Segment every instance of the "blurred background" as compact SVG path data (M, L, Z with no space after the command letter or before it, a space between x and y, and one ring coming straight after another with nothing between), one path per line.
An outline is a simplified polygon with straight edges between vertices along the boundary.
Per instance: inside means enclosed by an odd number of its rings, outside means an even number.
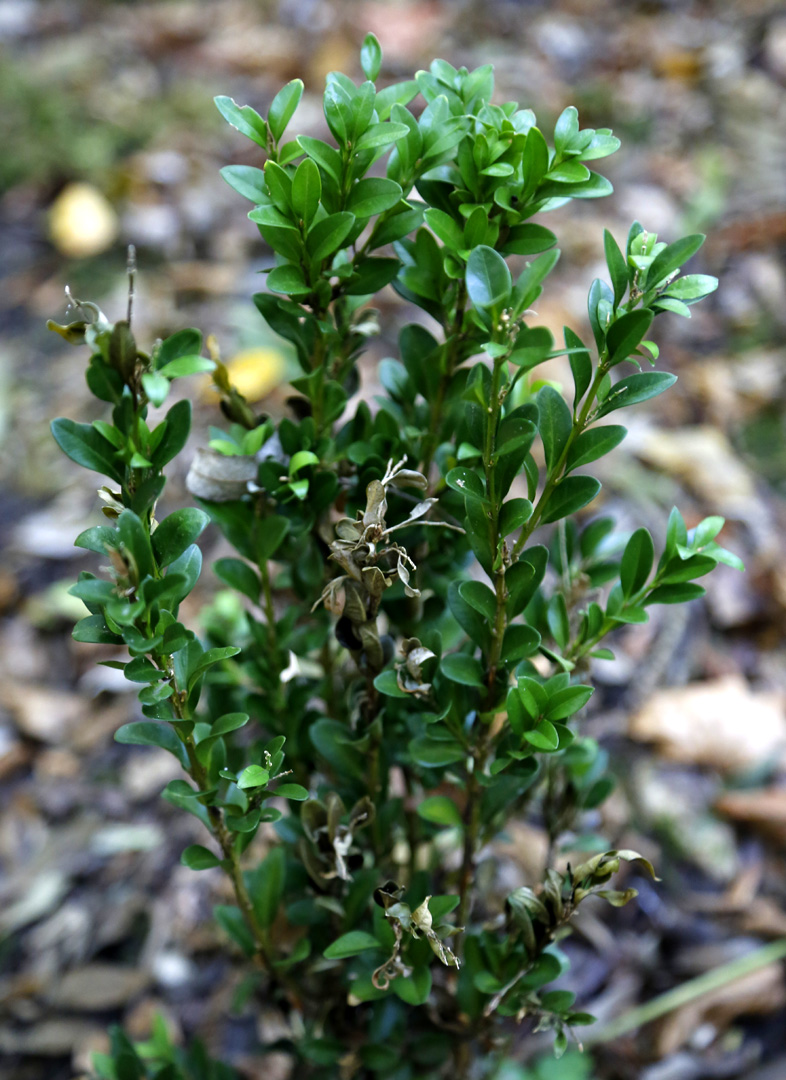
M669 507L678 503L690 525L711 512L728 518L721 541L747 562L744 576L722 567L709 579L706 599L619 633L617 660L597 667L601 712L594 722L622 780L605 814L656 862L664 879L606 926L599 913L586 920L581 935L588 944L570 978L583 1006L605 1020L786 933L786 506L786 13L771 0L557 0L177 0L148 3L71 0L1 0L0 5L0 1008L0 1077L63 1080L86 1073L90 1051L104 1047L106 1024L120 1020L140 1039L160 1011L176 1032L199 1033L253 1077L285 1080L287 1061L254 1058L255 1038L275 1031L276 1015L242 1004L242 974L222 947L208 914L223 884L210 872L194 876L177 861L198 828L157 798L172 774L165 752L114 745L111 733L134 713L135 697L69 633L81 606L66 591L87 560L72 538L99 515L92 478L60 455L47 430L54 415L89 419L84 353L43 329L47 317L65 321L65 285L118 319L126 309L125 246L136 244L139 269L134 331L143 342L191 324L216 335L239 388L273 414L281 415L292 358L249 302L271 260L238 197L217 174L224 163L262 164L259 149L221 121L211 98L225 93L264 112L278 88L295 76L306 80L296 130L322 136L321 94L326 73L337 68L359 78L359 43L371 29L384 47L382 83L406 78L437 55L457 65L495 64L498 98L533 107L546 132L566 105L577 105L583 126L612 127L624 146L603 168L616 187L614 196L551 214L564 254L538 307L538 322L585 332L587 288L603 274L602 229L623 240L634 217L666 241L695 230L710 236L690 270L718 275L721 288L686 321L671 315L657 320L661 356L681 380L665 398L633 414L626 449L603 474L603 506L627 529L646 524L659 539ZM786 1076L786 980L776 962L585 1056L553 1065L528 1063L529 1043L504 1080L698 1080L711 1077L781 1080ZM390 289L381 303L383 332L364 364L365 393L373 393L377 360L394 352L402 305ZM536 865L541 835L523 826L486 857ZM191 382L197 400L193 444L220 418L211 389ZM219 586L207 571L202 600Z

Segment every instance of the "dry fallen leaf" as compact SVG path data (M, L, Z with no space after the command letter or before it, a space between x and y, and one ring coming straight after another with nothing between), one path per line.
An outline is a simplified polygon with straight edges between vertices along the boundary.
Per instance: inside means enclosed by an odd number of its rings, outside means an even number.
M716 1030L725 1031L739 1016L752 1015L767 1015L782 1007L786 1002L786 991L781 963L773 963L768 966L720 987L685 1005L664 1017L658 1029L656 1040L656 1051L659 1058L665 1058L690 1041L691 1036L703 1024L711 1024Z
M766 789L729 791L721 796L715 803L715 808L718 812L735 821L745 823L759 829L780 844L786 844L786 787L771 787Z
M629 720L629 735L636 740L657 743L662 753L671 760L712 767L724 771L736 771L766 760L786 760L786 715L783 697L778 693L753 691L743 678L728 676L716 680L657 691Z
M680 480L716 512L731 518L748 519L760 505L753 475L741 460L723 432L709 425L698 425L679 429L642 428L632 433L631 447L642 460Z

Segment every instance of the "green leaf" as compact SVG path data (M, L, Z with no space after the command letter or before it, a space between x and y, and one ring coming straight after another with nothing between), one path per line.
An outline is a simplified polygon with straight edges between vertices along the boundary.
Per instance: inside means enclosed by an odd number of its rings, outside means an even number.
M251 876L252 881L251 896L255 914L263 929L269 928L274 922L283 896L285 881L285 852L282 846L273 848Z
M460 593L460 584L454 581L450 585L448 591L448 603L452 614L461 627L474 643L483 648L487 648L490 638L490 630L484 618L469 604L462 597Z
M240 559L230 557L216 560L213 565L213 569L217 577L224 583L240 592L254 603L258 603L261 585L257 572L247 563Z
M142 375L142 387L149 401L156 407L160 407L163 403L168 395L170 387L169 379L160 373L151 373L149 372Z
M614 293L614 307L616 308L624 297L627 291L629 280L628 265L612 234L606 229L604 233L604 250Z
M568 454L565 469L566 473L590 463L604 456L622 442L628 430L624 427L619 425L607 425L584 431L573 443Z
M373 33L368 33L365 37L361 49L360 56L361 66L366 78L372 82L375 82L379 74L382 60L382 50L379 41Z
M355 265L355 272L344 290L347 295L354 296L365 296L374 294L395 279L401 267L399 260L394 258L367 257L358 261Z
M383 949L384 947L380 941L371 934L360 930L353 930L343 935L326 948L323 954L326 959L344 959L354 956L371 949Z
M430 208L425 211L424 216L426 223L438 238L450 249L457 252L465 248L463 229L454 218L442 210L435 208Z
M578 110L573 106L567 106L560 115L555 126L554 135L554 144L557 155L563 156L579 133Z
M400 185L390 179L369 177L361 180L352 187L347 204L346 209L353 213L358 219L365 219L393 208L401 199L403 194Z
M551 473L560 457L572 430L573 423L570 409L560 393L550 386L546 385L539 392L536 398L539 416L538 426L544 448L547 470Z
M579 402L583 397L592 382L592 362L588 351L579 336L568 327L563 327L565 347L571 350L569 360L574 381L575 390L574 399L574 411L577 407Z
M611 367L624 361L633 353L645 337L654 317L653 312L647 309L640 309L621 315L610 327L606 336L606 343L609 357L607 364Z
M315 216L322 194L322 186L319 168L312 159L306 157L297 167L292 183L292 205L295 212L302 221L305 227L309 227Z
M405 124L390 122L372 124L357 141L356 152L361 152L385 146L389 146L409 135L409 127Z
M439 740L424 736L419 736L409 742L409 752L416 763L426 767L443 767L464 760L468 754L457 741L449 740Z
M320 140L307 136L298 136L297 141L304 151L338 184L341 180L342 166L341 154L335 148Z
M461 816L453 800L445 796L432 796L423 800L417 807L417 813L424 820L439 825L450 827L460 827L462 823Z
M91 425L78 423L65 418L59 418L52 421L50 426L53 437L62 451L73 461L80 466L99 473L122 484L123 478L121 467L118 463L116 451L112 444Z
M258 765L249 765L238 775L237 784L243 790L261 787L265 787L268 783L270 779L270 774L268 770Z
M510 271L504 259L492 248L481 244L471 252L467 265L466 276L466 285L469 298L476 307L482 310L503 305L509 300L512 283Z
M190 690L198 679L208 668L214 664L230 658L236 655L241 651L238 647L232 646L210 648L201 655L193 669L189 671L189 676L188 681Z
M274 267L267 276L267 286L273 292L295 297L309 295L314 290L306 281L301 267L290 264Z
M517 279L514 293L516 309L520 314L535 301L541 292L541 284L554 267L562 254L558 248L544 253L527 265Z
M656 603L667 604L673 604L687 602L705 595L706 591L702 586L690 583L678 583L680 584L663 585L656 588L644 599L644 606Z
M483 667L479 660L464 653L454 653L442 657L440 666L443 673L447 678L454 682L471 687L484 688L485 686Z
M269 196L263 170L255 167L246 165L233 165L220 168L220 175L230 186L242 196L257 205L268 202Z
M213 360L197 355L186 355L173 360L161 367L158 375L171 379L214 371L216 366Z
M661 394L677 381L677 376L666 372L643 372L632 374L624 377L616 383L598 411L597 416L602 417L618 409L640 403Z
M392 984L393 991L397 997L408 1005L417 1006L425 1004L429 997L432 984L432 977L430 967L422 966L414 969L410 976L395 979ZM388 1051L394 1047L386 1047ZM396 1055L396 1063L398 1063L398 1055Z
M312 259L318 263L335 254L351 231L356 221L355 215L347 212L343 212L330 215L313 224L307 236L306 245L307 250Z
M644 586L651 571L654 560L654 544L650 534L646 528L639 528L631 536L626 546L621 560L620 577L620 583L625 597L631 597Z
M74 546L95 552L101 555L107 555L107 549L117 546L117 537L116 530L109 526L94 526L80 533L74 541Z
M650 266L647 274L646 287L650 289L657 285L691 258L702 246L706 238L704 234L691 234L669 245L657 255Z
M449 471L445 478L449 487L468 498L476 499L486 503L485 489L482 480L477 472L463 466L457 466Z
M189 399L183 399L172 406L167 413L164 422L165 426L164 433L155 449L151 455L151 459L156 469L161 469L183 449L187 440L191 423L191 405Z
M271 103L268 115L268 123L274 139L279 143L301 99L304 88L303 82L299 79L294 79L284 86L276 95Z
M501 254L513 254L526 255L537 254L546 250L553 246L557 239L554 233L542 226L529 223L525 223L511 228L504 242L500 248Z
M267 124L251 106L238 106L234 100L227 96L216 96L214 101L219 111L229 124L263 148L267 145Z
M555 593L549 601L547 609L547 622L552 636L559 647L564 650L568 646L570 639L570 625L566 601L563 593Z
M186 848L181 854L180 863L195 871L199 871L213 868L221 865L221 860L212 852L203 846L198 844L194 844Z
M86 617L77 622L72 632L72 636L75 641L83 643L111 644L115 645L122 644L123 639L108 629L105 618L102 614L95 614Z
M187 356L201 354L203 340L201 331L193 328L185 328L165 338L155 353L155 360L156 368L159 369L176 359Z
M503 504L499 518L499 525L500 535L505 537L523 526L531 518L533 511L533 505L530 500L522 498L514 498Z
M168 566L184 552L196 539L210 522L209 516L203 511L195 508L184 508L173 513L159 523L152 537L152 549L161 568Z
M493 591L484 583L477 581L470 581L459 584L459 591L461 598L482 615L493 625L496 617L496 597Z
M548 704L545 710L545 715L548 720L554 722L566 719L580 710L587 702L594 692L593 687L580 685L572 685L550 693Z
M395 669L387 669L375 677L374 682L374 686L378 691L386 696L405 699L411 696L399 687Z
M694 302L701 299L715 291L718 286L718 279L712 276L698 274L681 277L670 284L665 291L665 295L686 302Z
M543 719L533 730L524 732L524 739L537 749L542 751L551 752L556 751L559 747L559 736L553 724L549 720Z
M260 558L271 559L289 532L291 526L288 518L277 515L265 518L259 524L259 534L257 540L257 551Z
M294 783L285 783L276 787L273 792L276 797L280 797L296 801L306 801L309 797L309 793L307 789L301 785Z
M522 624L514 624L507 627L504 634L501 657L506 664L514 664L525 658L534 654L540 645L541 639L540 635L533 627Z
M238 907L231 905L216 905L213 909L213 914L216 921L226 934L230 937L246 956L251 957L256 953L256 945L252 933L248 928L241 912Z
M594 499L601 489L601 484L597 479L587 476L569 476L560 482L553 492L547 504L541 520L543 524L552 523L569 516L589 503Z
M127 745L155 746L166 750L176 757L184 767L187 760L184 747L171 725L165 722L147 721L135 721L121 726L115 734L114 739L119 743Z

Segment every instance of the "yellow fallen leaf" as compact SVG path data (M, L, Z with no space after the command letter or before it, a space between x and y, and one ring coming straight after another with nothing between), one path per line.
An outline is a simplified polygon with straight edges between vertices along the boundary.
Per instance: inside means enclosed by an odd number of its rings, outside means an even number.
M282 381L285 373L285 362L281 354L273 349L262 347L255 347L242 350L226 363L230 383L247 401L254 402L262 400ZM212 400L213 382L207 378L202 387L202 397L207 400Z
M61 253L71 258L85 258L104 252L116 239L118 231L118 220L114 208L98 189L88 183L72 183L66 186L51 206L49 216L49 231L51 240Z

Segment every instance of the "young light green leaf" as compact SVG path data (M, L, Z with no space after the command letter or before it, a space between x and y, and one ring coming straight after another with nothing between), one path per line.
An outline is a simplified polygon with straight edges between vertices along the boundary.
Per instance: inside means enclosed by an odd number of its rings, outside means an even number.
M706 238L705 234L691 234L669 245L656 256L647 272L646 287L650 289L656 286L691 258L702 246Z

